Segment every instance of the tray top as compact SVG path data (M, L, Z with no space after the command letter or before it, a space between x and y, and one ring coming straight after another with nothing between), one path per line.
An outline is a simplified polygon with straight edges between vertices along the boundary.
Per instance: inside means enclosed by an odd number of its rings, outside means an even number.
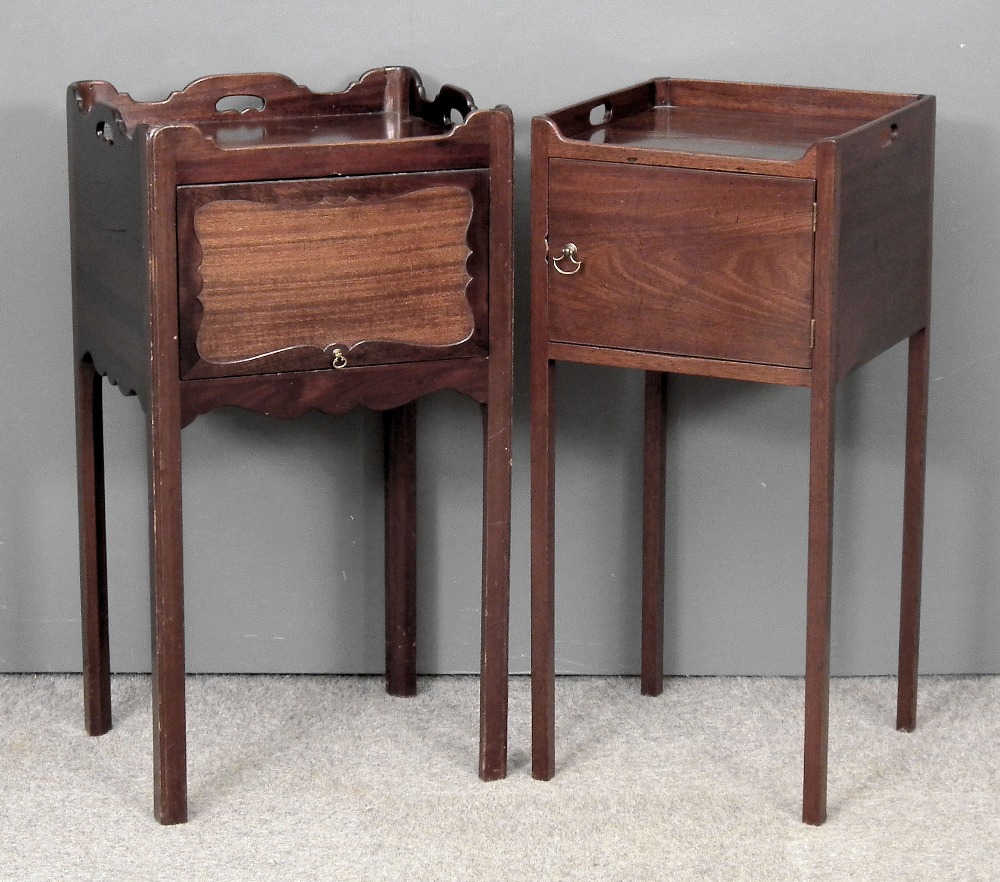
M895 114L929 96L759 84L660 78L575 104L545 115L563 141L716 157L738 161L798 164L819 141L838 137L880 120L891 133Z
M139 102L104 81L86 81L70 85L70 105L85 113L103 105L115 116L121 132L130 133L140 126L190 126L221 148L251 148L257 146L315 144L446 136L463 123L476 108L470 95L460 88L444 85L435 99L428 101L418 74L410 68L381 68L367 72L341 92L316 93L279 74L244 74L204 77L161 101ZM232 100L240 110L222 106Z
M819 140L838 135L869 122L866 117L836 118L670 106L658 106L583 131L573 138L591 143L640 147L678 152L797 162Z

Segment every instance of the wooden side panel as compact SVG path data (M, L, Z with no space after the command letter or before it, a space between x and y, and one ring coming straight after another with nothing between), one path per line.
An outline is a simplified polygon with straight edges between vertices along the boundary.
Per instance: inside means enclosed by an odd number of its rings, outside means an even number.
M548 254L549 336L553 341L798 367L809 367L812 308L813 215L814 184L806 180L603 163L554 160L550 161ZM553 263L568 243L576 244L581 265L573 275L562 275ZM561 269L574 268L564 260Z
M837 183L840 198L839 241L835 256L836 314L837 341L834 356L838 378L926 326L930 311L932 210L935 110L933 97L927 97L898 114L892 115L837 142Z
M478 354L485 351L487 318L486 173L398 176L179 188L182 376L189 378L330 367L336 349L350 366Z
M150 306L148 244L145 191L146 128L127 136L112 109L100 103L86 110L74 87L69 87L67 105L74 340L74 356L78 360L89 354L98 373L105 375L125 393L139 392L144 396L149 387L150 339Z

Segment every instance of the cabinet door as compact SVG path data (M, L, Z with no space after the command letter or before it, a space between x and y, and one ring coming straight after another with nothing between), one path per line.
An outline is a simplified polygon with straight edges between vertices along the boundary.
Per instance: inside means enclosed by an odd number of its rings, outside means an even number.
M178 188L179 318L181 376L186 379L343 367L479 355L487 351L488 207L488 172L476 170L323 179L184 186Z
M556 159L549 161L548 252L549 337L555 341L726 360L803 367L811 365L814 181L771 176ZM576 263L559 257L570 242L576 246Z

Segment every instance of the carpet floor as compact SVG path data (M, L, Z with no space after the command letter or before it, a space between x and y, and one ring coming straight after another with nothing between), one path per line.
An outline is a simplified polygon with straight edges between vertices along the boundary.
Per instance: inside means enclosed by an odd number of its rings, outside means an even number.
M635 678L563 677L557 683L557 774L549 783L530 778L529 681L512 678L509 777L487 785L477 779L478 680L470 677L422 677L416 699L388 698L378 677L192 676L188 678L189 824L163 828L152 818L149 677L114 677L115 729L99 739L84 735L79 675L2 675L0 687L0 880L336 880L575 880L894 880L997 880L1000 865L1000 677L922 677L918 731L908 735L894 731L895 680L885 678L835 679L831 695L829 820L819 829L800 824L802 680L778 678L670 678L661 698L642 698Z

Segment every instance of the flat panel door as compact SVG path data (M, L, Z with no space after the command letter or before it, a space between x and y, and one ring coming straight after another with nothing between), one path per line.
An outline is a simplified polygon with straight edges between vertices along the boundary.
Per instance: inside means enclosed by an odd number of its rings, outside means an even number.
M561 342L765 364L810 367L811 361L814 181L791 178L599 162L556 159L550 161L548 216L548 282L550 339ZM561 256L567 244L574 244L576 262Z

